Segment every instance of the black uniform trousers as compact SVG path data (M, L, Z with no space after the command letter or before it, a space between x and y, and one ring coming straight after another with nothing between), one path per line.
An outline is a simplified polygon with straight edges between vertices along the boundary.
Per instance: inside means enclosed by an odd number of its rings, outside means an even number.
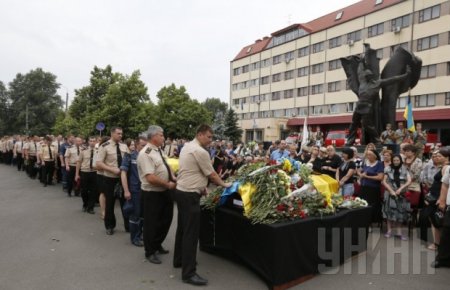
M56 174L57 181L58 183L62 182L62 176L61 165L61 161L58 155L57 159Z
M116 184L120 184L120 177L114 178L103 176L103 188L105 196L106 203L105 207L105 211L104 224L106 229L114 229L116 226L116 219L114 211L116 197L114 193L114 189ZM129 219L124 216L123 211L123 204L125 203L125 199L122 195L119 199L120 206L124 222L125 230L128 231L129 227Z
M73 188L74 188L76 171L76 166L69 166L70 169L69 170L67 173L67 192L69 196L71 196Z
M30 178L35 179L37 174L37 168L35 167L36 165L37 157L35 156L31 156L30 154L28 161L27 172Z
M53 160L49 160L51 161L44 161L44 163L42 167L42 180L45 185L49 185L52 184L53 176L55 168L55 161Z
M18 171L20 171L24 169L24 162L22 153L17 153L16 158L16 163Z
M143 216L144 218L143 233L145 256L148 257L156 252L161 246L167 235L171 225L173 217L173 201L171 195L171 191L168 190L160 192L154 191L145 191L141 190L141 195L143 207Z
M81 171L80 173L81 185L81 195L83 203L83 208L87 209L88 210L93 210L95 202L95 199L97 195L97 175L95 171L89 172L85 172Z
M444 217L443 227L441 229L441 236L440 243L438 247L438 252L436 257L436 261L438 261L443 264L450 266L450 207L447 207Z
M200 227L200 195L195 192L187 192L176 190L174 194L174 200L176 201L178 210L178 224L176 232L174 255L174 259L173 262L174 266L182 265L182 279L185 280L196 274L196 258Z

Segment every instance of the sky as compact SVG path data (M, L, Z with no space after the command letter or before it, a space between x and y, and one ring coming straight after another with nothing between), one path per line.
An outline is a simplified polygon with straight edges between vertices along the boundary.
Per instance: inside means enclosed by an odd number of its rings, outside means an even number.
M94 66L103 67L110 64L114 71L129 75L135 70L139 70L152 101L156 102L156 94L163 87L172 84L185 86L190 96L200 101L213 97L229 103L230 62L244 46L251 44L256 40L292 24L308 22L323 15L355 3L358 0L221 0L129 0L125 1L111 0L0 0L0 81L6 84L12 81L18 72L24 74L38 67L56 75L61 87L59 93L63 96L69 93L69 104L74 96L74 90L89 84L90 72Z

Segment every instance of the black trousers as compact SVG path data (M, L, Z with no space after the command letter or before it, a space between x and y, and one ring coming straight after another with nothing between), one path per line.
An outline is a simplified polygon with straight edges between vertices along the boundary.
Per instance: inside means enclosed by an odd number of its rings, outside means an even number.
M74 187L75 181L76 170L76 166L69 166L70 170L67 173L67 191L69 196L70 196Z
M450 208L447 208L444 218L444 223L442 228L441 229L441 236L440 243L438 247L438 253L436 257L436 260L442 263L450 266Z
M44 161L44 163L42 167L42 180L45 185L52 184L53 176L55 168L55 161Z
M116 185L120 183L120 178L114 178L103 176L103 187L106 201L105 210L104 224L106 229L114 229L116 226L116 219L114 211L115 203L116 198L114 194L114 189ZM122 208L125 201L124 197L122 195L119 199L122 215L124 222L125 230L129 231L128 230L129 226L129 220L124 216Z
M199 235L201 217L200 214L200 195L195 192L184 192L177 189L174 193L174 200L176 201L178 210L178 224L176 232L174 255L174 259L173 261L174 265L182 265L182 279L188 279L196 273L196 258Z
M20 171L24 169L24 162L22 153L17 153L16 158L16 163L18 171Z
M61 165L61 161L58 155L57 159L56 174L57 181L58 183L62 182L62 176Z
M36 177L38 170L35 166L37 160L36 156L29 156L27 170L27 172L30 178L36 178Z
M94 209L95 199L97 195L97 175L95 171L91 172L80 172L81 186L81 195L83 203L83 208L87 208L85 209L90 210Z
M173 217L173 201L171 196L171 192L167 190L167 191L158 192L154 191L141 191L141 195L143 207L143 211L144 223L143 232L145 256L148 257L156 252L161 246L167 235L171 225Z

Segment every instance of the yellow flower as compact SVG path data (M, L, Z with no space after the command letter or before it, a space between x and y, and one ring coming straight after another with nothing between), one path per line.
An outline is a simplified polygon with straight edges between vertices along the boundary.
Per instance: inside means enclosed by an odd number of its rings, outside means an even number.
M283 165L282 169L286 172L290 173L292 170L292 166L291 162L287 159L284 159L283 164Z

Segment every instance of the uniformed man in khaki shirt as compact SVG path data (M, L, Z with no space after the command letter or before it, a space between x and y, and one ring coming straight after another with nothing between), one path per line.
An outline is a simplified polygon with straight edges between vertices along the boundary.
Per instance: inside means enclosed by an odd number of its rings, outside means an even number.
M157 254L162 254L169 253L162 246L163 241L165 240L171 224L173 215L173 202L171 196L171 190L175 189L176 181L165 159L166 157L161 148L164 143L164 139L163 128L153 125L148 128L147 134L148 138L148 143L140 152L137 159L137 165L141 183L143 207L144 225L143 229L145 256L151 263L158 264L162 264Z
M71 146L66 150L65 155L65 164L67 175L67 192L69 197L73 196L72 195L72 191L74 187L75 183L76 168L76 164L79 158L80 153L82 149L82 140L80 137L76 137L75 140L75 144ZM75 192L75 196L78 196L79 194L76 190Z
M45 188L48 185L52 185L53 176L55 168L57 157L57 150L53 144L52 146L52 138L49 136L47 136L44 141L44 142L40 147L39 155L39 159L41 163L42 171L42 180Z
M210 161L210 156L206 148L212 141L213 131L209 125L200 125L197 130L195 139L184 145L181 151L179 161L179 174L177 180L177 187L173 197L177 203L178 213L178 222L176 234L175 248L173 265L176 267L182 267L182 280L186 283L197 285L206 285L208 281L200 276L196 273L196 256L200 225L200 199L201 195L206 193L206 188L208 184L208 179L219 186L228 187L232 184L223 182L214 169Z
M33 179L35 179L37 174L37 170L35 165L37 161L37 151L38 153L37 144L38 140L39 142L39 137L37 136L30 136L30 140L24 145L25 157L27 161L27 172L29 177Z
M118 127L112 127L111 132L111 139L100 146L96 163L97 169L103 171L103 188L106 200L104 223L107 235L111 235L114 233L114 229L116 225L116 220L114 212L115 198L116 200L115 191L116 185L120 187L120 166L124 155L128 150L126 144L121 143L122 137L122 129ZM126 232L128 231L129 225L129 221L122 213ZM122 209L125 200L124 197L120 195L119 200Z
M76 166L76 174L75 179L76 181L81 180L81 195L83 203L82 210L90 214L94 214L94 208L97 188L96 187L97 180L96 177L96 164L94 163L94 159L96 139L95 137L90 137L88 143L88 147L83 149L80 154Z
M20 171L24 169L24 167L23 163L24 159L23 148L25 143L24 141L24 137L23 137L19 135L18 134L16 142L14 145L13 154L14 158L16 161L16 163L18 171Z

